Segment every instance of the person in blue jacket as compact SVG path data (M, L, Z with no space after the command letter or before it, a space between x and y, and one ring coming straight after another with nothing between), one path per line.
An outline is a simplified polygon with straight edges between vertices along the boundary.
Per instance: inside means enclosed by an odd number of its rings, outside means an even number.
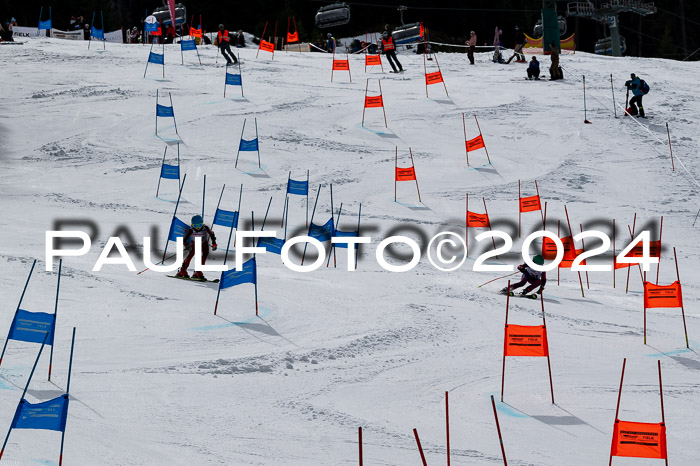
M640 117L645 118L645 112L642 103L642 99L645 94L643 87L643 81L632 72L630 80L626 81L625 86L632 91L633 95L632 99L630 99L627 113L633 116L639 115Z
M539 76L540 72L539 63L535 56L533 56L527 69L527 73L528 79L534 79L532 78L539 80Z
M330 53L334 52L336 48L336 41L334 37L333 37L331 33L328 33L327 36L326 51Z

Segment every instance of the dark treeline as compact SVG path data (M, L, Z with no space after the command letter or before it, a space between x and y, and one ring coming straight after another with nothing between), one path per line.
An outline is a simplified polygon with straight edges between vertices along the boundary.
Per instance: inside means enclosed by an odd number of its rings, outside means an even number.
M242 29L258 36L262 34L265 22L269 21L267 35L274 33L275 21L278 21L278 37L286 33L288 16L295 16L301 40L319 41L328 31L339 37L357 35L369 31L382 31L385 24L400 26L400 15L396 8L400 4L409 7L404 14L405 23L422 21L431 31L431 40L461 44L467 39L470 30L476 30L480 45L492 42L494 29L497 24L503 31L503 45L512 48L514 26L519 24L528 35L533 35L533 28L540 15L542 0L469 0L433 0L429 1L399 0L362 1L358 4L350 2L352 20L348 25L321 31L314 26L314 17L318 8L331 2L304 0L254 0L247 2L214 2L210 0L189 0L181 2L186 6L188 17L194 16L197 25L201 14L204 29L215 32L219 23L224 23L229 30ZM627 55L683 59L700 47L700 0L660 0L655 2L659 12L645 17L628 13L620 15L620 27L627 44ZM44 19L48 19L48 8L50 5L55 28L66 29L71 16L83 15L87 23L91 21L93 11L103 11L106 30L137 26L146 13L164 5L162 0L55 0L0 0L0 20L5 21L14 16L20 25L28 26L37 24L40 7L44 6ZM604 26L596 21L568 17L566 37L577 31L577 49L592 53L596 40L607 35ZM567 2L558 2L559 14L566 17ZM697 61L700 57L699 51L691 58ZM685 14L685 26L680 18Z

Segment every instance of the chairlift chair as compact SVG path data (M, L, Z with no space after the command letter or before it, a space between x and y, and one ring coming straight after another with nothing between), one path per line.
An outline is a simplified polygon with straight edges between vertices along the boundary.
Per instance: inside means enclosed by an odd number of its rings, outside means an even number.
M350 19L350 7L345 3L338 3L322 7L318 11L315 17L315 25L319 28L326 28L343 25L349 23Z
M167 26L171 24L171 18L169 9L167 6L163 6L154 10L152 14L163 26ZM177 26L186 22L186 15L187 17L186 7L180 3L175 4L175 20Z
M392 34L395 44L404 44L418 41L422 40L421 35L421 22L417 22L397 27Z

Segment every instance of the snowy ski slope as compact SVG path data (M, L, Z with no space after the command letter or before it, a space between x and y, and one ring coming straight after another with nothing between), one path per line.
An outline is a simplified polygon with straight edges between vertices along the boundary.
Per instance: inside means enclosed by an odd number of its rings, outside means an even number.
M107 44L107 51L78 42L43 39L0 48L2 104L0 114L0 223L4 232L0 254L0 337L3 342L33 258L40 259L22 307L27 310L53 312L56 274L44 272L45 232L61 219L91 220L100 228L88 255L64 259L52 381L46 381L48 358L43 355L28 393L33 401L51 399L65 389L72 326L77 329L64 464L155 465L322 465L357 464L357 426L363 426L365 465L420 465L412 428L417 428L430 465L445 462L444 392L449 390L452 465L502 464L490 399L500 394L505 298L496 293L506 282L478 285L505 273L471 271L476 256L491 245L478 245L460 270L440 273L424 257L410 273L389 273L379 266L373 254L380 239L397 233L424 240L443 230L464 234L465 194L470 193L470 210L482 213L484 196L495 228L513 235L517 253L517 181L522 180L523 196L533 195L536 179L554 232L566 205L576 233L580 225L608 232L613 217L618 221L617 252L629 238L627 227L637 212L637 230L664 216L660 284L674 282L673 246L677 248L690 344L686 350L680 309L648 310L648 345L643 345L642 284L636 268L631 269L629 293L625 293L626 270L618 271L614 290L611 273L593 272L583 298L574 272L550 273L545 302L556 405L550 402L546 362L541 358L508 358L505 403L496 403L510 465L591 465L608 463L622 359L628 357L619 419L659 423L657 358L662 362L669 459L672 465L699 465L700 345L697 227L691 227L698 207L697 63L578 54L562 57L565 81L525 81L525 64L495 65L482 53L471 67L462 53L438 55L449 94L435 84L426 99L423 56L402 53L403 74L364 72L364 57L350 56L352 82L340 71L330 83L331 57L320 53L259 54L252 48L240 49L245 98L232 86L223 99L224 69L214 47L200 48L203 67L189 51L182 66L178 45L166 46L165 79L152 63L144 80L147 46ZM175 281L150 271L140 275L113 264L91 272L105 242L122 225L138 244L157 227L157 243L162 249L178 192L174 180L162 181L159 199L154 196L165 144L172 163L174 130L166 120L159 121L160 139L154 135L155 93L172 96L180 136L182 168L187 177L178 216L186 221L201 209L203 175L207 176L205 221L210 224L223 182L227 186L221 208L236 210L239 185L243 183L242 220L254 213L258 230L270 197L273 205L265 229L279 229L288 172L302 180L310 169L312 207L318 185L323 183L315 223L324 223L330 216L329 182L333 184L334 208L343 203L342 229L353 229L361 202L363 233L374 241L363 249L357 272L346 271L346 250L338 250L337 265L303 274L285 268L276 254L258 255L260 317L256 317L252 284L223 290L217 317L213 315L216 285ZM0 430L9 426L39 346L10 340L0 371ZM14 430L2 460L8 464L57 464L60 433L47 431ZM616 103L624 102L624 82L633 71L652 85L645 102L648 120L614 117L609 77L614 74ZM419 204L413 183L398 183L398 203L392 198L395 146L405 167L411 146L423 202ZM366 78L381 77L388 129L379 109L367 109L365 127L360 125ZM470 153L471 167L466 165L461 112L466 112L468 139L478 134L472 115L477 114L493 165L488 165L483 151ZM526 325L540 323L539 301L512 299L509 322ZM254 152L242 152L237 170L234 163L244 117L248 140L257 117L261 146L262 170ZM290 198L290 234L304 231L305 200L297 196ZM677 170L671 171L664 123L669 122ZM538 213L523 214L525 232L540 228ZM615 465L661 464L660 460L615 458ZM589 126L584 124L581 76L586 75ZM516 252L493 263L522 263ZM215 226L221 251L229 232ZM144 269L139 249L132 255L139 270ZM220 250L210 262L224 262ZM541 59L544 75L550 59Z

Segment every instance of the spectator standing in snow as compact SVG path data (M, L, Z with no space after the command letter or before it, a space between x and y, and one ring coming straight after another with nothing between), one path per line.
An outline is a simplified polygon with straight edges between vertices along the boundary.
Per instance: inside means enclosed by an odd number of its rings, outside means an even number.
M244 35L242 30L238 30L236 37L236 45L238 48L245 47L245 40Z
M91 32L90 25L87 23L85 23L84 26L84 40L90 40L91 38Z
M401 64L398 60L395 50L395 46L392 35L385 31L382 36L382 50L390 64L392 68L394 73L400 72L404 71ZM398 71L396 70L398 65Z
M559 61L559 50L558 50L555 42L551 42L551 48L551 53L550 80L556 80L563 79L562 73L560 72Z
M477 37L475 31L471 31L470 34L470 39L464 43L469 46L468 51L468 58L470 62L471 65L474 65L474 55L475 47L477 43Z
M327 33L326 51L330 53L334 53L336 48L336 41L334 37L333 37L331 33Z
M496 25L495 31L494 42L493 41L494 50L493 63L497 63L501 62L500 55L500 37L502 33L502 29L501 31Z
M129 38L129 43L131 44L135 44L139 43L139 32L136 26L134 26L130 31L128 36Z
M220 50L223 57L227 60L227 64L233 64L237 63L237 59L232 53L230 46L230 42L229 31L225 29L224 24L219 24L219 31L217 35L218 46Z
M540 70L539 66L540 64L536 57L534 56L533 56L528 67L527 72L528 79L533 79L539 80Z
M516 57L516 62L521 63L525 63L525 57L521 52L524 45L527 42L524 34L516 24L515 29L515 37L516 35L515 41L514 54L510 57L506 63L510 63Z
M176 32L175 29L172 24L171 24L167 26L165 36L165 42L163 42L167 44L171 44L173 43L176 36Z

